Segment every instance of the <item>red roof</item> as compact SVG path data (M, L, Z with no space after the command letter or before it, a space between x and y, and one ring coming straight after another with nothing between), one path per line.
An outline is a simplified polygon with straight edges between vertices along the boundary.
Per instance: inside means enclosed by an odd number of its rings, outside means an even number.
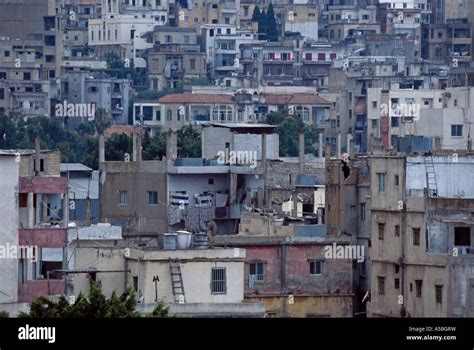
M111 126L105 130L104 134L105 138L109 138L110 137L114 134L120 134L124 133L128 136L132 136L133 134L134 126L130 125L113 125Z
M310 104L329 105L331 102L315 94L303 93L298 93L296 94L264 94L264 97L267 104L279 105L294 104Z
M233 104L233 97L229 95L211 94L202 94L186 93L181 94L170 94L163 97L159 99L159 103L168 104L176 104L180 103L185 104L191 103L206 104Z

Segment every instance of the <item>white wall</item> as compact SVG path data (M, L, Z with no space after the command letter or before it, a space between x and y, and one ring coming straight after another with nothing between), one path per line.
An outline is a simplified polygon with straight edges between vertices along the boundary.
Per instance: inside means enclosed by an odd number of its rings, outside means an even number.
M18 203L19 163L15 162L15 156L0 156L0 172L2 176L0 183L0 208L1 212L0 231L0 244L4 246L8 245L18 247L19 242L18 229L19 216ZM17 301L18 289L18 259L0 259L0 303L12 303Z

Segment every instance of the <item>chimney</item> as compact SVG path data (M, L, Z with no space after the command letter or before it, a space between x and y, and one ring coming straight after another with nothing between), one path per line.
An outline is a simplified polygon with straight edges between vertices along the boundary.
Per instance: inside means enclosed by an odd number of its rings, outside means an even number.
M171 129L166 135L166 156L168 160L173 160L177 159L177 133L175 129Z
M328 161L330 160L331 154L331 145L329 144L325 144L325 160Z
M305 138L304 133L300 133L299 136L299 172L300 174L304 174L305 172Z
M103 133L99 133L99 163L101 163L105 162L105 137Z
M138 162L142 161L142 131L141 127L134 127L133 134L133 161Z
M321 160L323 157L323 146L324 148L323 141L323 133L320 133L319 136L319 144L318 155Z
M40 165L41 165L40 161L41 162L40 158L41 152L40 138L41 137L37 136L35 138L35 164L34 175L37 176L39 175L41 169Z

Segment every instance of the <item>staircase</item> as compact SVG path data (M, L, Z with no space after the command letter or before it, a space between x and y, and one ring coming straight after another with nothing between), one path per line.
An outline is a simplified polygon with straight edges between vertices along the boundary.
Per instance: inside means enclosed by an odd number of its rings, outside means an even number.
M424 161L426 172L426 178L428 194L429 197L437 197L438 195L438 190L435 171L434 166L432 154L424 157Z
M170 272L172 289L175 301L176 302L184 303L186 302L183 282L181 270L180 263L179 259L172 259L170 258L169 262L170 268ZM182 296L181 301L180 298L181 294Z

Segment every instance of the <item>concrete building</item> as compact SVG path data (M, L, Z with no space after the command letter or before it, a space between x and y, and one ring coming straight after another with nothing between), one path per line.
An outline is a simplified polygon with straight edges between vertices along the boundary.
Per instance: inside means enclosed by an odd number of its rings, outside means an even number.
M466 154L437 153L425 156L413 156L394 153L377 153L370 157L370 176L372 180L370 190L371 232L371 246L369 251L372 265L372 289L370 302L367 308L369 317L468 317L474 314L473 304L474 292L472 262L472 232L473 228L472 215L473 193L470 178L453 175L467 173L473 165L474 156Z
M99 176L98 172L81 164L75 163L62 163L60 166L61 176L68 179L69 193L70 202L69 209L69 220L79 225L89 226L91 224L97 224L99 219Z
M63 216L64 210L68 205L67 194L67 179L59 177L59 152L53 151L40 151L38 141L36 151L3 151L2 160L9 159L11 164L5 163L5 171L13 176L16 172L18 176L17 180L13 178L4 180L6 192L3 198L10 200L9 204L4 206L6 211L10 209L14 223L8 221L2 232L6 243L29 248L32 255L19 255L18 260L14 260L15 266L7 276L4 287L8 296L3 302L12 304L30 302L40 296L63 294L65 289L65 279L55 271L62 269L66 243L66 227L68 220L67 213ZM17 183L16 187L11 187L11 183ZM16 293L11 292L13 288L17 289ZM14 285L7 283L14 281ZM9 260L1 265L8 264ZM8 281L8 276L13 277ZM11 160L16 161L13 165Z
M20 114L26 118L30 118L40 116L49 116L51 112L51 103L55 96L52 90L51 75L47 67L45 67L45 62L53 57L45 54L43 43L39 41L32 41L12 40L4 37L0 42L0 52L2 56L2 60L0 63L0 112L10 116L11 112Z
M2 10L0 16L0 33L4 37L26 41L39 41L44 57L44 66L47 70L47 75L46 79L50 79L54 80L60 77L60 70L62 59L62 50L61 29L57 20L58 8L58 3L54 0L21 0L13 2L9 0L2 0L0 3Z
M150 90L175 89L181 86L185 82L194 79L207 79L207 70L206 57L204 53L200 51L199 45L193 44L174 44L170 41L166 43L155 45L154 50L148 50L144 55L146 59L148 68L148 86ZM196 34L188 32L189 36L184 33L184 37L193 37L196 42ZM172 40L170 36L165 36L166 40ZM182 38L183 34L178 34Z
M353 313L352 306L352 264L350 260L325 258L326 247L335 243L343 247L348 241L341 237L336 238L313 234L309 236L299 236L280 235L283 230L277 229L275 235L266 236L259 228L255 228L258 233L254 235L244 234L228 237L214 237L213 243L246 250L245 266L245 301L258 301L264 303L267 317L351 317ZM307 225L308 233L312 225Z
M178 11L179 17L178 16L177 26L181 28L196 28L197 32L201 32L201 27L206 24L220 24L237 26L240 21L239 17L240 13L240 0L213 0L204 2L194 1L187 1L187 7L180 6Z
M2 251L10 251L8 245L17 249L19 245L19 235L18 230L19 214L18 197L17 193L19 185L19 162L15 161L15 154L4 152L0 152L0 166L1 172L4 178L1 182L0 185L2 195L0 205L3 217L0 227L0 239L2 246ZM0 274L2 277L2 284L0 288L0 308L2 308L2 304L16 303L18 299L18 259L11 257L2 256L0 260Z
M328 5L325 15L327 17L328 29L327 28L329 41L341 41L347 38L361 36L367 34L379 34L381 31L381 27L377 20L376 15L377 7L373 5L369 5L365 6L352 3L350 4L340 4L335 2Z
M432 149L472 150L472 139L468 128L473 119L468 111L473 101L472 88L448 88L444 90L418 89L419 90L394 88L389 90L369 87L367 96L368 102L368 117L369 121L368 134L369 145L382 145L389 147L395 144L395 139L407 136L423 136L432 138Z
M127 285L133 286L140 301L139 307L143 311L151 312L156 302L161 300L170 306L170 313L177 316L218 317L264 317L264 308L262 303L244 301L244 261L246 254L245 249L216 248L210 249L187 246L179 249L173 248L162 250L129 249L124 254L124 249L93 247L77 247L75 254L75 268L82 271L90 271L89 274L76 274L74 284L74 294L87 291L90 285L89 275L101 283L105 294L109 295L114 291L121 294Z
M100 18L89 19L88 36L88 41L89 45L98 57L105 57L109 54L115 54L123 60L127 59L131 61L137 58L137 50L146 48L141 45L142 43L141 36L147 32L152 31L156 23L155 18L147 17L146 15L140 16L136 14L126 14L122 12L119 1L109 2L102 0L102 10Z
M80 70L81 71L72 71L68 73L63 80L63 95L67 103L77 105L85 104L94 106L95 110L102 108L110 112L113 124L128 124L128 115L129 103L131 92L131 81L128 79L119 79L103 74L95 74ZM88 118L78 115L73 118L68 118L68 125L74 126Z

